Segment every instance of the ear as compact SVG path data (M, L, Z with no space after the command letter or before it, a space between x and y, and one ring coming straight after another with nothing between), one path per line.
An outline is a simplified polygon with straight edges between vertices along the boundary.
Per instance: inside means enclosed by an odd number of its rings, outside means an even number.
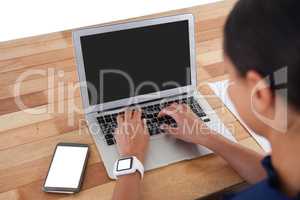
M274 105L274 101L273 94L269 85L266 78L262 77L258 72L251 70L246 74L246 82L250 89L251 97L251 101L252 105L257 112L267 114Z

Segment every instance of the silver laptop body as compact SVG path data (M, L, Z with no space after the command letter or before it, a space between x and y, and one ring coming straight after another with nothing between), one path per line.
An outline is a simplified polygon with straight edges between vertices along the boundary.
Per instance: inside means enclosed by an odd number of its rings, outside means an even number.
M109 114L118 113L122 111L129 106L137 104L141 106L153 105L159 103L163 99L169 100L193 96L207 115L203 119L209 118L210 122L205 122L208 126L229 139L235 141L233 137L201 94L197 89L196 62L194 27L194 20L192 14L185 14L174 16L131 22L120 24L82 29L73 31L73 41L74 45L81 92L84 111L90 132L93 137L107 171L110 178L114 178L113 173L113 164L119 157L116 145L107 145L98 122L97 117ZM132 29L152 26L181 21L187 21L188 25L189 47L190 71L190 84L185 86L163 90L156 92L134 96L102 103L97 102L92 104L89 99L88 86L89 79L86 76L85 66L87 62L84 61L82 44L81 43L81 38L87 36ZM203 146L186 143L167 136L163 134L154 135L150 137L150 142L144 169L148 170L168 165L179 161L191 159L212 153L212 152Z

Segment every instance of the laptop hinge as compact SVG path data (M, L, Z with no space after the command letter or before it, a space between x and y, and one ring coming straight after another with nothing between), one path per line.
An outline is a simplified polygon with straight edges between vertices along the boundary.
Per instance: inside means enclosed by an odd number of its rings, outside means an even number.
M149 103L160 100L165 99L171 98L179 96L187 95L188 94L187 92L183 92L183 93L178 94L162 98L159 98L150 100L137 103L135 103L128 105L121 106L112 108L106 109L99 111L96 112L98 113L105 112L113 110L115 110L126 107L131 107L142 104Z

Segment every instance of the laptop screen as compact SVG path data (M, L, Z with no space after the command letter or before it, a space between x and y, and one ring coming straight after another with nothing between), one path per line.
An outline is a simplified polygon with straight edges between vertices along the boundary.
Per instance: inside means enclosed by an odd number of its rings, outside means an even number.
M94 105L122 99L134 96L147 94L160 91L191 85L189 34L188 20L180 21L143 27L136 28L103 33L93 35L83 36L80 38L86 77L89 89L88 91L89 95L90 105Z

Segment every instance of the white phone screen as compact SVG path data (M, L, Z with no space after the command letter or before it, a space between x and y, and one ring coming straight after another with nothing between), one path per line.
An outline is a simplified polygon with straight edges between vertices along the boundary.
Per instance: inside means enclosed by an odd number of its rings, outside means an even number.
M118 171L127 170L131 168L132 163L132 159L130 158L126 159L119 160L117 168Z
M88 147L70 146L57 146L48 174L47 178L45 182L44 187L67 188L77 188L80 182L81 176L84 166L86 157L88 152Z

